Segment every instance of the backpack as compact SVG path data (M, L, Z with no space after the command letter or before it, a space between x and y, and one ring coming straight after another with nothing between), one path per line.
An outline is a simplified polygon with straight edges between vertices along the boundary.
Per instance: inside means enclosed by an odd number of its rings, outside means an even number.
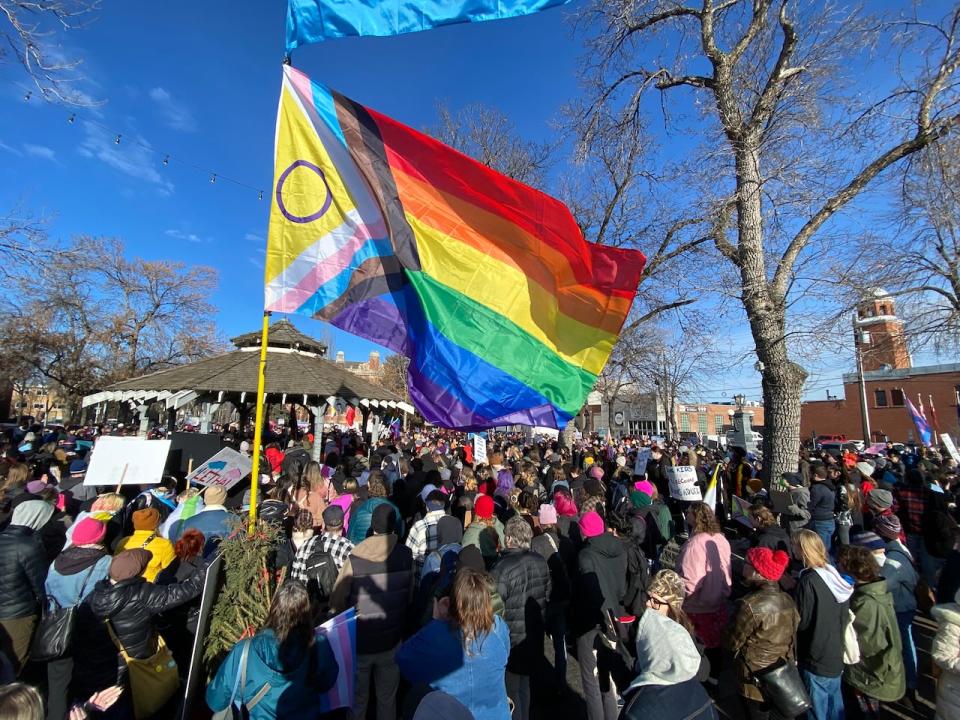
M318 543L305 561L304 566L305 583L313 605L325 613L329 606L330 599L338 576L339 571L332 554Z

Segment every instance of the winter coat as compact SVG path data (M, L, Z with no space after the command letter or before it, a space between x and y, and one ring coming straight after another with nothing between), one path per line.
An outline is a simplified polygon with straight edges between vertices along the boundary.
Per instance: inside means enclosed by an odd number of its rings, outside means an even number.
M191 600L200 594L204 579L202 567L185 582L173 585L159 586L148 582L141 576L113 584L110 580L102 580L95 587L88 600L89 605L94 615L101 623L108 620L113 631L124 648L132 657L142 659L150 657L155 651L153 616Z
M474 520L464 531L463 539L461 544L465 547L468 545L476 546L478 549L482 549L480 542L481 533L488 527L483 521ZM500 547L503 548L505 544L504 529L503 523L498 518L493 518L493 527L499 537Z
M396 655L395 661L402 675L411 685L426 684L455 698L467 708L476 720L510 720L510 711L503 677L510 652L510 630L501 618L494 616L494 628L488 635L472 642L465 652L462 643L462 633L443 620L432 620L401 646Z
M573 603L573 631L578 637L604 624L604 611L611 610L618 616L626 614L622 605L627 587L627 572L628 564L627 551L623 543L608 531L598 536L587 539L578 556L578 572L574 582Z
M697 678L685 682L669 685L647 685L634 690L628 690L626 694L626 702L618 720L676 720L681 717L685 720L718 720L718 714L713 701Z
M568 538L560 537L556 530L551 528L534 537L531 544L531 549L541 555L547 561L551 579L551 589L549 601L552 605L563 606L569 604L572 595L571 590L571 583L568 571L568 564L571 560L571 555L575 556L576 552Z
M48 572L45 584L46 594L55 599L62 608L78 605L82 600L90 595L98 582L107 578L112 559L103 548L83 547L72 547L63 551L54 562Z
M362 654L380 653L393 648L400 642L414 586L412 552L392 534L370 536L355 547L341 569L330 599L331 607L336 613L355 605L358 614L357 629L357 653Z
M795 654L795 637L800 618L796 606L790 596L780 590L776 583L764 581L753 591L742 599L732 624L728 629L726 645L736 658L741 695L752 700L762 701L762 695L752 680L753 673L770 667L782 659L794 660Z
M3 580L0 584L0 619L13 619L27 617L38 614L44 598L44 583L48 568L44 549L38 533L28 527L20 525L10 525L0 533L0 576Z
M886 582L893 599L895 612L904 612L913 611L917 609L915 590L918 580L918 575L914 566L909 552L898 539L887 543L885 561L880 573Z
M806 487L796 487L789 490L790 501L781 517L781 521L785 523L787 530L791 536L807 526L811 518L811 514L809 509L810 499L810 490Z
M518 674L528 675L535 666L535 662L543 656L544 616L551 588L550 574L547 563L537 552L509 547L490 571L496 582L496 588L504 604L504 618L510 630L511 650L507 669Z
M931 650L933 660L942 671L937 686L936 711L936 720L953 720L960 717L960 604L954 602L935 605L931 612L938 625L938 629L934 637ZM960 592L955 599L960 602Z
M809 509L812 521L817 521L834 520L834 514L836 503L836 491L832 484L827 481L818 481L813 483L810 489L810 498Z
M858 664L845 666L844 681L868 696L886 702L898 701L904 694L906 689L901 640L892 597L883 579L856 586L849 606L854 615L854 628L857 636L861 659Z
M797 659L800 666L818 676L832 678L841 676L843 672L843 645L837 639L842 638L849 615L849 601L854 589L832 566L828 565L824 568L808 569L801 573L795 592L795 598L800 618L797 637Z
M782 528L778 526L772 526L758 531L751 539L750 543L751 547L764 547L774 551L779 550L790 553L790 539L786 531Z
M363 502L352 512L349 526L348 538L355 546L367 538L371 524L373 511L382 504L389 504L393 509L397 524L396 533L398 537L403 537L404 524L399 509L386 498L374 497Z
M150 552L152 557L142 576L149 582L154 582L161 571L171 563L176 557L172 543L158 534L157 530L135 530L133 534L121 540L118 544L115 552L119 554L122 550L142 548Z
M318 703L318 696L332 688L337 680L340 670L329 643L323 635L317 635L311 648L291 643L281 648L272 630L267 628L249 640L245 685L237 690L237 700L251 700L267 684L270 688L250 712L250 720L274 720L278 718L318 719L324 714ZM241 670L240 665L244 646L248 641L244 640L236 644L224 660L206 691L206 702L210 709L217 711L227 708Z
M931 491L925 504L922 520L924 546L928 554L935 558L944 559L949 555L954 546L953 538L958 524L949 515L946 494Z
M690 537L680 550L677 562L677 570L684 580L686 596L683 607L686 612L705 613L715 612L725 604L730 594L732 585L731 566L731 551L729 543L722 534L697 533Z
M171 528L170 532L171 536L170 540L175 543L187 530L194 529L202 532L209 547L210 541L215 538L220 539L226 537L234 530L238 517L221 506L207 506L200 512L184 521L177 527Z

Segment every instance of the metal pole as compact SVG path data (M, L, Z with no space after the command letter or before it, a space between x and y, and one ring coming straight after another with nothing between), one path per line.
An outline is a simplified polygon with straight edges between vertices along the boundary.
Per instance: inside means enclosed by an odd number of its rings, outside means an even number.
M867 395L862 360L862 352L861 348L862 336L855 316L854 315L853 325L855 344L855 350L858 378L860 390L860 403L863 438L864 443L869 445L871 441L871 433L868 408L867 403Z
M263 412L265 396L265 370L267 357L269 322L270 312L264 311L263 318L261 344L258 371L258 379L255 416L251 478L251 489L249 515L248 532L252 534L255 526L257 514L257 497L258 493L263 417Z

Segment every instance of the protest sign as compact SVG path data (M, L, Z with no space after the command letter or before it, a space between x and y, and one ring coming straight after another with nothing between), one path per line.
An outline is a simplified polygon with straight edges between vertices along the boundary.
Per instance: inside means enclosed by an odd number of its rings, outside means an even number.
M474 464L484 464L487 462L486 439L478 434L474 436L473 440L474 444Z
M248 456L230 448L224 448L194 470L187 478L188 482L208 486L219 486L229 490L252 471L252 461Z
M214 456L224 445L219 434L214 433L174 432L169 435L171 443L166 472L180 476L188 474L202 463Z
M886 454L887 447L885 443L876 443L871 445L863 451L864 455L880 456Z
M647 465L651 456L651 448L647 447L638 449L634 471L635 475L641 476L645 475Z
M206 569L201 598L197 619L197 625L193 641L190 661L187 671L184 700L180 709L179 720L187 720L191 715L190 711L201 682L203 648L208 632L213 604L218 591L223 563L223 556L220 552Z
M154 485L161 482L170 444L170 440L149 440L141 438L104 436L98 439L93 449L83 484L87 486Z
M946 434L942 434L940 437L942 443L951 457L957 462L960 463L960 454L951 437Z
M702 501L702 494L697 482L697 478L696 469L691 466L677 466L664 468L668 478L670 496L676 499L686 501Z

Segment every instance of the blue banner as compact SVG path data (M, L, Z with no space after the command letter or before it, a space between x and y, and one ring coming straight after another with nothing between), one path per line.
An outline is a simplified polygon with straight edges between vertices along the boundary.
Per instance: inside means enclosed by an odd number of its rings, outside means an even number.
M445 25L492 20L526 15L565 4L570 0L288 0L286 43L288 52L300 46L329 39L353 36L389 36L426 30Z

